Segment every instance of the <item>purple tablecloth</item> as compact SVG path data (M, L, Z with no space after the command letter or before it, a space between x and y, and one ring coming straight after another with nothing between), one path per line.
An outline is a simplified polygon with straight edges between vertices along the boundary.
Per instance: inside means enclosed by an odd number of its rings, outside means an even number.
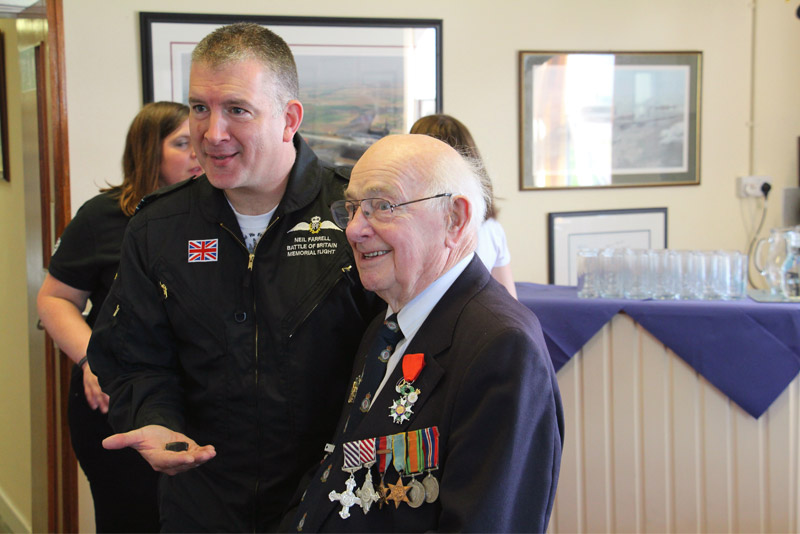
M540 321L555 369L560 369L598 331L617 313L624 312L630 316L752 416L758 418L800 372L800 304L778 303L758 303L750 299L739 301L646 301L603 299L578 299L576 287L516 283L519 300L535 313Z

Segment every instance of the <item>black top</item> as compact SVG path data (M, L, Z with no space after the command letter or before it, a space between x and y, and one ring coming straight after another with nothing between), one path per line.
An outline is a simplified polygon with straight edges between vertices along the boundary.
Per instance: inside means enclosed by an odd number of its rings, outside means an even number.
M118 433L154 423L181 432L199 444L213 444L218 454L209 462L173 477L162 477L159 488L162 531L169 532L266 532L274 530L303 473L319 460L320 452L333 434L358 344L368 322L386 306L361 285L345 234L331 220L330 203L342 198L350 171L321 163L299 135L295 138L297 155L284 195L267 229L252 253L248 250L234 213L222 190L213 187L205 176L154 193L131 220L123 241L119 272L95 326L87 353L90 365L104 390L110 394L109 421Z
M49 274L63 283L80 290L89 291L92 304L87 323L92 327L113 282L119 263L122 240L129 218L120 208L116 191L108 191L95 196L82 205L56 244L49 268Z

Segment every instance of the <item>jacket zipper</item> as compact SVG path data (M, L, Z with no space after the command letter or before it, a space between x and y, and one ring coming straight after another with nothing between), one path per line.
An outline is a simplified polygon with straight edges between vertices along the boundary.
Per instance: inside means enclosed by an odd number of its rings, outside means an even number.
M289 334L289 339L291 339L298 328L303 324L304 324L309 317L330 292L339 282L345 276L340 276L323 292L309 311L303 316L302 320L298 322L294 328ZM352 268L352 265L348 265L341 268L343 274L350 272Z
M252 253L248 250L246 245L240 240L236 234L222 223L220 223L220 227L227 231L234 239L248 254L248 264L247 269L249 272L249 278L251 282L254 268L254 261L257 248L261 241L278 220L280 220L280 216L273 219L267 227L258 242L255 243ZM253 319L255 323L254 353L255 361L255 377L256 396L258 396L259 370L258 335L258 323L256 319L256 300L254 296L253 301ZM253 512L253 518L252 522L253 532L257 532L257 504L255 504L256 508ZM260 479L257 475L254 491L254 503L257 503Z

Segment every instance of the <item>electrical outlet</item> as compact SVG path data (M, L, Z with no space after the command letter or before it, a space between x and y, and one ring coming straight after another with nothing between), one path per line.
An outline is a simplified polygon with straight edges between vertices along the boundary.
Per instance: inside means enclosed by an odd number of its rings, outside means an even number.
M772 179L768 176L745 176L737 178L737 189L739 198L758 197L763 197L762 185L766 184L772 185Z

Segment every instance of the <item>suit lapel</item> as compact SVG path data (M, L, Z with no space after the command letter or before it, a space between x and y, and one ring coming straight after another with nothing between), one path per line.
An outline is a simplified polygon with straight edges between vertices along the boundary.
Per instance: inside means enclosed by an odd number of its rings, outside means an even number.
M403 376L402 360L395 368L377 398L374 407L361 422L356 432L360 436L366 431L383 435L405 431L414 424L415 414L419 414L446 371L438 361L438 357L447 352L452 343L456 325L464 307L489 281L489 275L476 255L464 271L456 280L435 306L405 350L405 354L423 353L425 357L425 365L414 385L420 392L418 400L412 407L413 413L410 419L400 424L393 423L389 413L392 402L400 398L400 394L396 392L395 386ZM379 433L385 429L384 434Z

